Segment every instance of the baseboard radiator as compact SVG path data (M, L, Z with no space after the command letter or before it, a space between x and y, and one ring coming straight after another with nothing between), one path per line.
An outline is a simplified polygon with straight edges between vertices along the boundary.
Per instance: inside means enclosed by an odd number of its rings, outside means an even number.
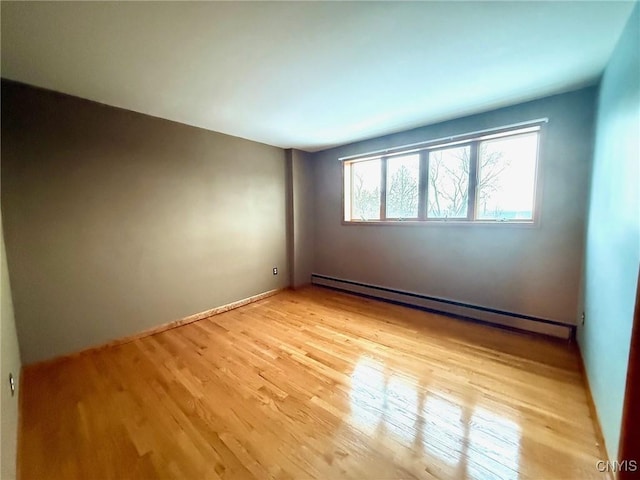
M311 277L312 284L330 288L376 299L475 321L486 323L505 328L527 331L564 339L570 339L574 338L576 326L552 320L470 304L452 300L429 296L400 290L317 274L313 273Z

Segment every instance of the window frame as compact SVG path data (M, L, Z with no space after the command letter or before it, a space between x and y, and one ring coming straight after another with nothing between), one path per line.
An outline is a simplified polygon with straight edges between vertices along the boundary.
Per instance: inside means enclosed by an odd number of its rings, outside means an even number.
M405 225L422 226L445 225L474 225L478 226L497 225L517 227L536 227L540 224L541 196L541 178L544 140L548 118L465 134L364 154L340 158L342 179L342 200L341 221L342 225L381 225L392 226ZM484 141L514 137L532 133L537 133L537 152L534 170L532 213L532 219L477 219L478 172L480 145ZM454 218L429 218L428 213L428 193L429 153L434 151L470 145L470 155L467 216ZM419 153L418 218L386 218L387 159L404 156ZM354 219L352 213L351 187L347 188L346 175L352 177L350 166L355 163L380 159L381 168L380 177L380 218L371 220ZM348 211L350 218L346 219Z

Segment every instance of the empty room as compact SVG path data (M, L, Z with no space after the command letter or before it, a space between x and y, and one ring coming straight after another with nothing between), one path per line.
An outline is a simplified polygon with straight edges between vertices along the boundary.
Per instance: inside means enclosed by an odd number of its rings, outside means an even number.
M225 2L1 2L1 189L2 277L0 347L1 479L469 479L477 480L630 479L640 476L640 7L637 1Z

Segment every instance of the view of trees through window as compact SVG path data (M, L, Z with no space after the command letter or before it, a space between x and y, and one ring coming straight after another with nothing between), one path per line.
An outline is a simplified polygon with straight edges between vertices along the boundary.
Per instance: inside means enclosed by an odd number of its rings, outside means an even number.
M432 218L466 218L468 205L470 169L470 146L464 146L429 152L428 195L428 204L427 217Z
M487 137L454 145L425 149L423 151L346 163L345 170L350 186L349 210L346 214L347 220L356 221L387 220L440 220L529 221L533 219L534 200L538 151L538 127L524 131ZM421 192L421 173L425 181Z
M476 218L486 220L522 220L531 219L533 214L535 181L537 157L538 133L532 133L508 138L485 141L480 144L478 171L477 206Z
M352 213L354 216L354 220L371 220L380 219L380 193L381 159L372 160L354 163L352 167Z
M418 154L391 158L387 159L387 183L386 218L418 218L419 194L419 170L420 158Z

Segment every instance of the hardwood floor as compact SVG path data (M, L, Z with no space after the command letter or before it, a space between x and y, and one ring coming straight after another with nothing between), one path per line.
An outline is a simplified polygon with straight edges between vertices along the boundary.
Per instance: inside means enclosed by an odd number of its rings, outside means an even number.
M184 479L251 478L355 478L583 479L604 477L595 468L601 456L589 411L576 351L569 344L505 331L314 287L295 292L288 291L247 306L133 342L47 365L24 369L18 467L21 479L179 478Z

